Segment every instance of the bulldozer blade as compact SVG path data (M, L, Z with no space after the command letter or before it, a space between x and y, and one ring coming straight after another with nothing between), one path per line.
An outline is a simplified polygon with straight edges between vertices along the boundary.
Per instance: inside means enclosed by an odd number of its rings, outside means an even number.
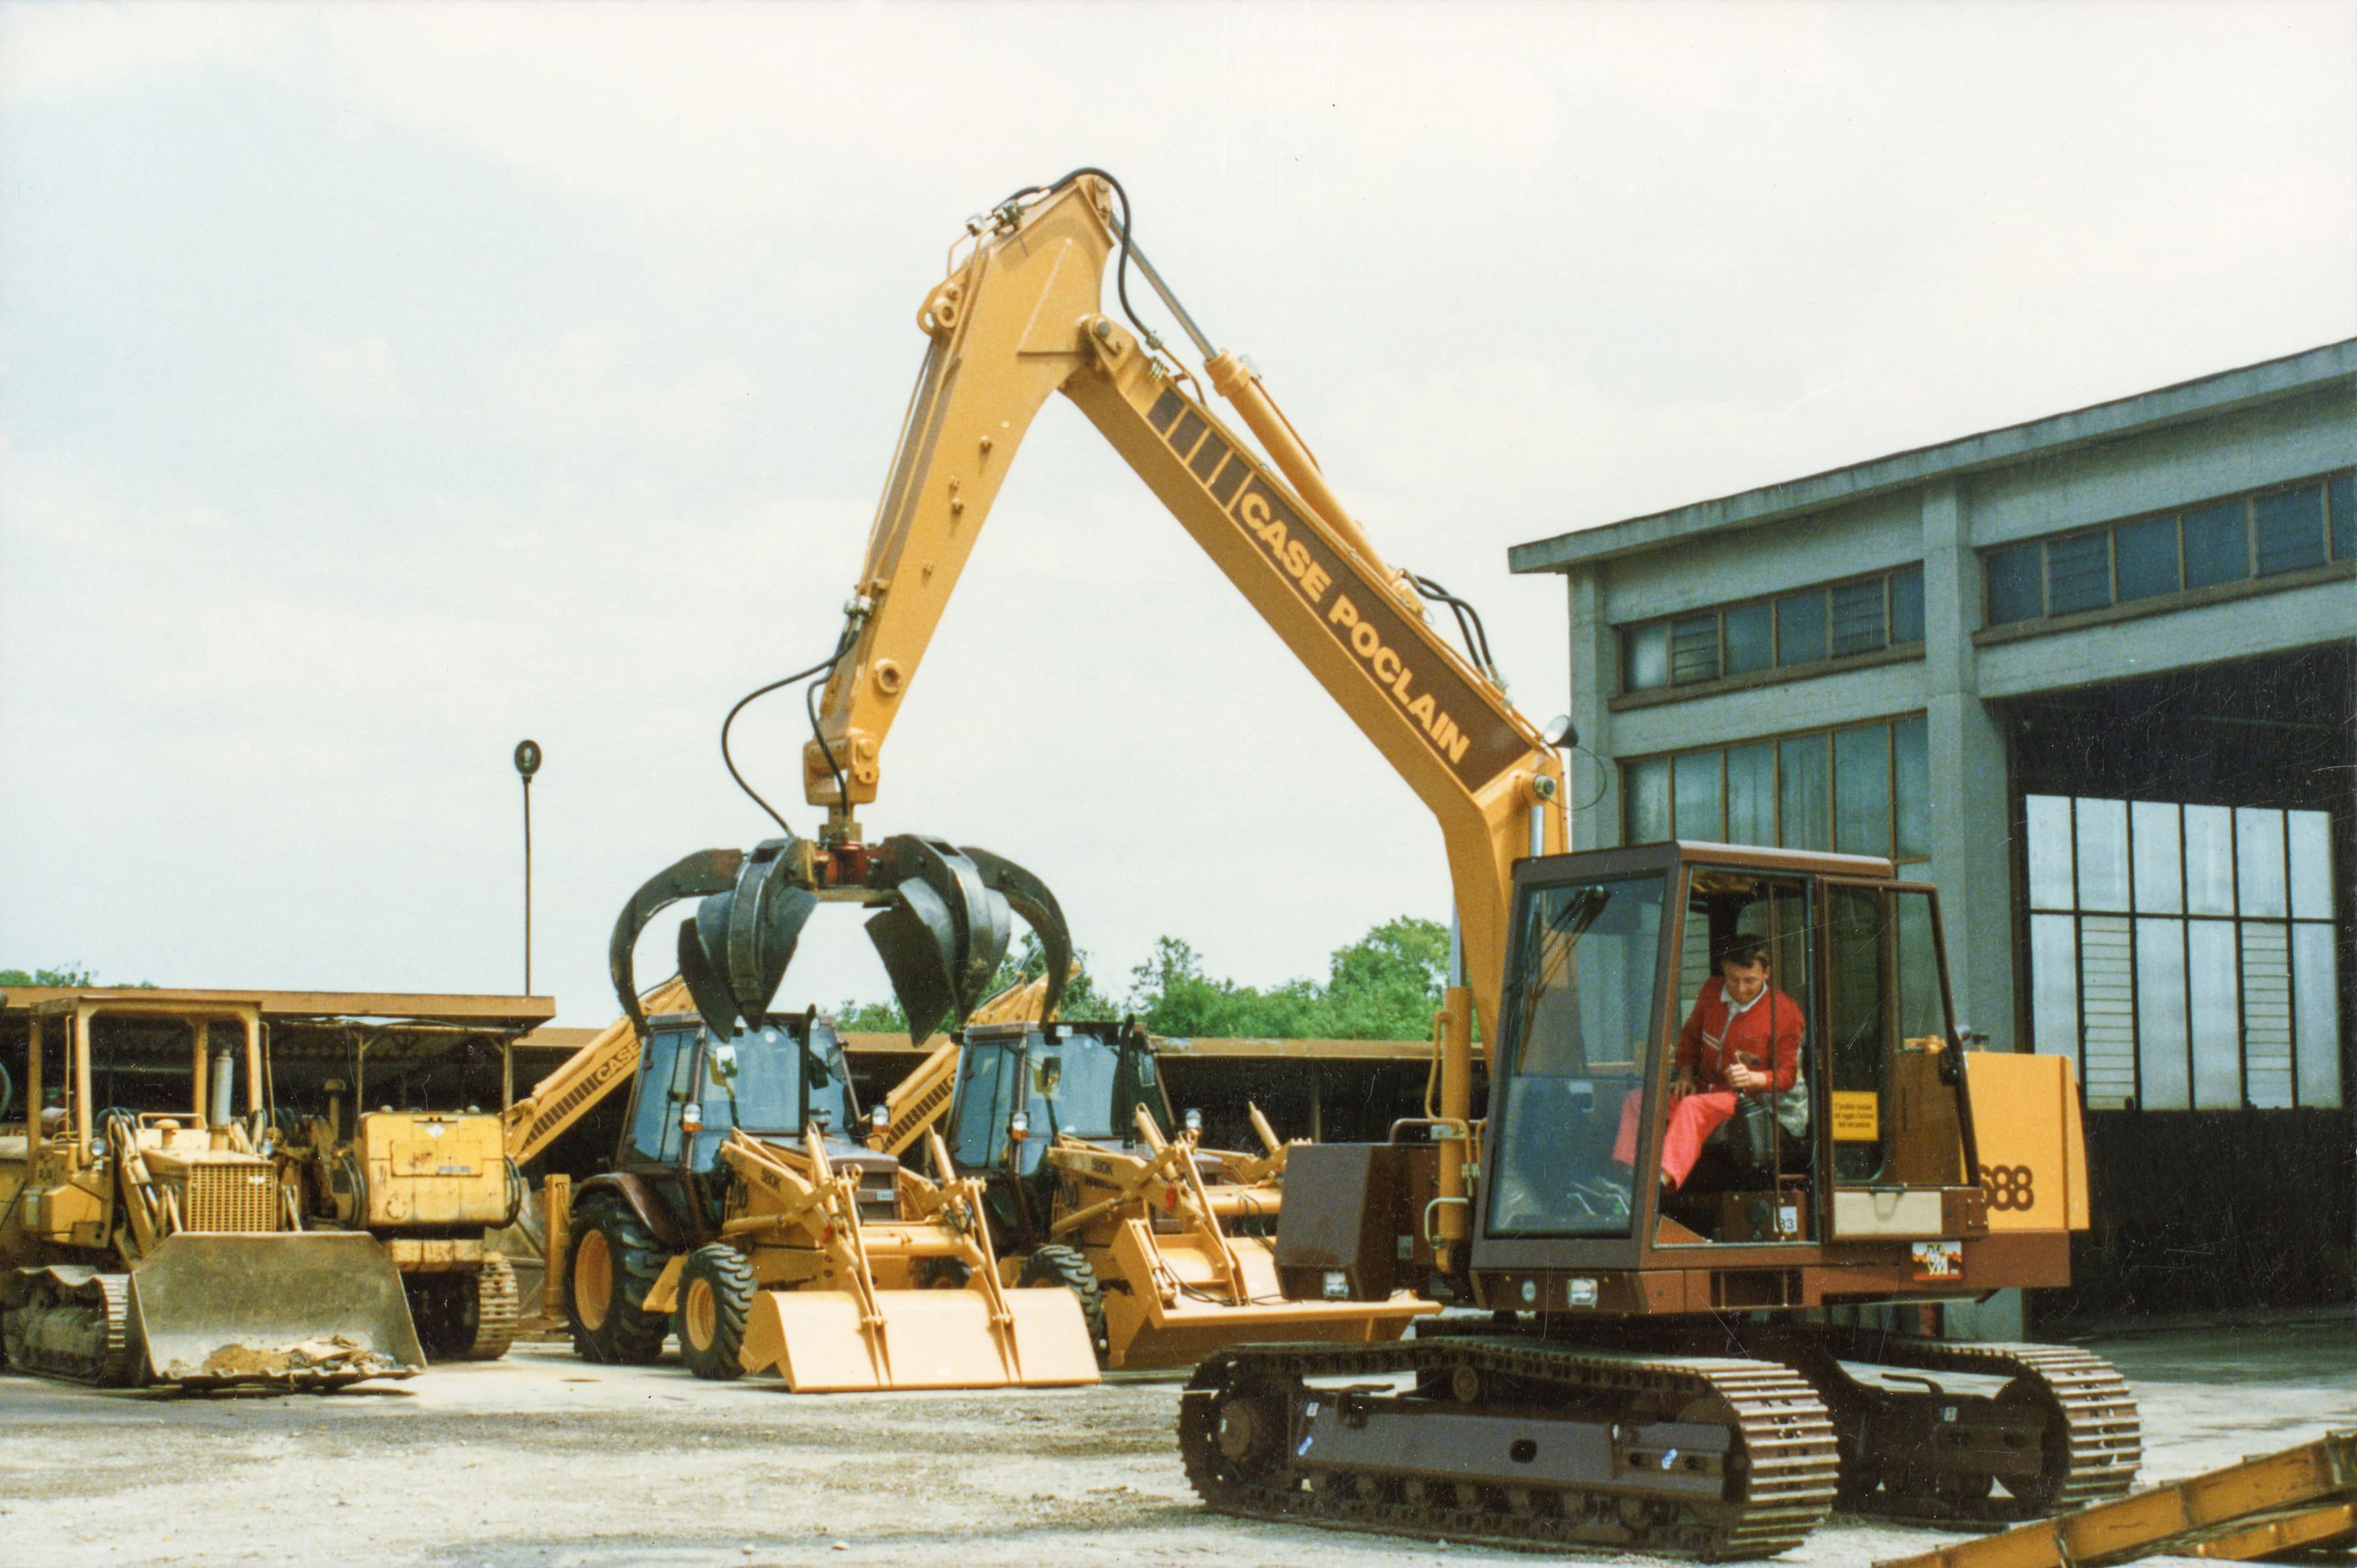
M748 1372L777 1371L793 1392L822 1392L1063 1386L1093 1383L1100 1378L1089 1331L1076 1298L1065 1290L1018 1290L1005 1293L1013 1317L1004 1335L992 1326L989 1298L974 1289L878 1291L874 1296L882 1320L872 1333L863 1327L859 1300L850 1293L815 1290L761 1292L756 1298L740 1359Z
M180 1232L167 1237L132 1273L133 1316L144 1340L150 1375L156 1381L199 1387L253 1382L325 1388L366 1379L411 1377L425 1367L399 1275L379 1241L362 1232L309 1231L266 1233Z

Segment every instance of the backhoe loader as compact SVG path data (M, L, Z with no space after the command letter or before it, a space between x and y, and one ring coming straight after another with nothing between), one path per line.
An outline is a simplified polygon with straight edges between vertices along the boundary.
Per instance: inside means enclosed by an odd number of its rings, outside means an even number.
M154 1384L202 1388L249 1382L327 1390L364 1379L410 1377L425 1364L396 1272L372 1237L306 1228L292 1189L282 1182L265 1102L260 1008L253 1004L210 1004L68 994L38 1001L31 1010L24 1124L0 1133L0 1341L9 1369L113 1388ZM241 1072L245 1112L236 1113Z
M582 1185L574 1202L565 1295L576 1351L595 1362L651 1362L674 1327L688 1369L706 1380L774 1371L795 1391L1054 1385L1094 1381L1097 1370L1079 1303L1066 1293L1009 1291L1003 1285L975 1179L925 1179L891 1155L861 1146L847 1066L830 1024L814 1014L766 1015L721 1038L695 1013L648 1015L638 1026L643 1043L614 1169Z
M1768 1555L1800 1541L1841 1494L1857 1507L1914 1513L2066 1506L2124 1489L2141 1453L2133 1400L2107 1364L2062 1347L1963 1345L1831 1324L1822 1308L1935 1303L2068 1282L2070 1233L2088 1223L2078 1101L2064 1058L1968 1052L1949 1013L1934 891L1898 880L1888 860L1689 843L1567 854L1563 721L1541 730L1510 703L1471 606L1383 559L1246 360L1214 347L1140 250L1125 191L1100 169L1019 190L967 225L968 246L917 310L926 356L804 752L804 798L828 813L814 845L764 846L773 862L859 867L870 859L854 811L877 799L883 742L1031 420L1053 392L1076 404L1437 817L1455 892L1459 940L1436 1029L1435 1093L1387 1144L1296 1150L1275 1257L1289 1294L1375 1302L1404 1283L1492 1314L1385 1346L1231 1348L1200 1366L1181 1403L1180 1454L1200 1495L1236 1515L1444 1536L1589 1544L1720 1558ZM1805 1021L1794 1095L1729 1118L1748 1145L1675 1181L1663 1156L1676 1102L1675 1041L1707 972L1738 937L1766 945L1777 986ZM1192 371L1131 309L1132 273L1155 291L1202 361ZM705 925L705 954L756 950L759 926L743 894ZM1489 1057L1491 1115L1472 1117L1476 1020ZM1462 656L1426 620L1425 601L1446 605L1465 638ZM947 919L931 925L952 970L960 934ZM1205 382L1241 415L1241 433L1207 406Z
M1284 1202L1282 1178L1289 1157L1307 1146L1283 1144L1255 1106L1248 1112L1263 1151L1254 1154L1202 1147L1199 1117L1175 1121L1149 1037L1131 1025L1022 1022L966 1026L949 1122L951 1169L986 1184L988 1215L1009 1281L1019 1286L1063 1284L1081 1303L1109 1368L1189 1366L1219 1347L1270 1339L1360 1343L1396 1338L1415 1318L1437 1311L1437 1304L1411 1297L1376 1301L1286 1300L1271 1251Z

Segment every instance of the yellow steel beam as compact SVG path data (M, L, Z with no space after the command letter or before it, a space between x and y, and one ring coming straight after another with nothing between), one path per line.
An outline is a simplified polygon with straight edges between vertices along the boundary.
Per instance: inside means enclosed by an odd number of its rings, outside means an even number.
M2154 1555L2197 1555L2214 1543L2259 1546L2251 1555L2281 1548L2260 1541L2260 1532L2317 1520L2322 1512L2357 1503L2357 1432L2341 1432L2287 1450L2083 1509L2077 1512L1918 1555L1878 1563L1876 1568L2104 1568ZM2329 1539L2335 1531L2325 1530L2313 1539Z

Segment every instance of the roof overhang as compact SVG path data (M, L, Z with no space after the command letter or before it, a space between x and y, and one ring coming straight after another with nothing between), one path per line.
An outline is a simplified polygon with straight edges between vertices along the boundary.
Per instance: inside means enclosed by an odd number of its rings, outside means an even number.
M1565 572L1679 543L1708 532L1768 524L1972 472L2000 467L2312 392L2349 381L2357 392L2357 338L2103 403L1670 510L1648 514L1509 547L1510 568L1516 574Z

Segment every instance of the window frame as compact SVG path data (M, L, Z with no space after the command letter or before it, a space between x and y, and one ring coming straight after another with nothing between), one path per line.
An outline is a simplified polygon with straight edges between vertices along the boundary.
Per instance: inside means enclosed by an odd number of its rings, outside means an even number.
M2100 522L1978 547L1982 591L1981 631L2011 633L2043 623L2076 625L2086 619L2127 610L2140 614L2204 595L2262 591L2257 585L2357 562L2357 553L2335 549L2336 494L2348 489L2354 469L2333 469L2170 507L2132 513ZM2268 572L2261 570L2257 516L2259 501L2312 488L2320 492L2317 518L2323 553L2314 562ZM2126 600L2120 597L2119 534L2122 530L2166 521L2170 525L2177 558L2176 588ZM2188 582L2187 518L2235 506L2242 513L2244 573L2240 575L2195 585ZM2054 610L2053 547L2101 535L2104 538L2110 594L2104 604L2061 611ZM2027 549L2037 552L2038 607L2033 613L2007 619L1996 619L1992 609L1997 597L1994 569L1998 559Z
M2296 849L2294 814L2325 815L2328 854L2332 846L2329 813L2313 805L2219 807L2203 800L2150 800L2034 791L2018 795L2018 906L2020 919L2018 1020L2025 1041L2041 1037L2035 922L2065 921L2072 935L2068 983L2073 1000L2067 1032L2067 1053L2085 1095L2089 1079L2085 920L2123 920L2127 928L2131 1095L2084 1100L2090 1112L2176 1114L2348 1109L2352 1100L2346 1069L2330 1101L2309 1099L2299 1025L2302 998L2300 937L2303 929L2340 929L2335 912L2303 914L2290 889ZM2254 1014L2248 960L2252 927L2283 932L2286 1047L2281 1065L2262 1064L2262 1072L2288 1076L2287 1100L2260 1104L2253 1101ZM2176 973L2166 983L2176 1004L2179 1037L2162 1042L2184 1057L2164 1081L2182 1084L2182 1103L2147 1105L2156 1047L2146 1040L2146 928L2175 926ZM2079 840L2083 800L2123 806L2125 908L2091 908L2081 891ZM2205 1059L2196 934L2220 931L2231 959L2233 1099L2218 1099L2224 1081ZM2228 834L2224 873L2229 906L2224 911L2196 907L2187 813L2198 810L2223 810ZM2244 812L2269 813L2280 826L2273 857L2283 872L2284 908L2280 916L2244 906ZM2058 903L2049 884L2042 898L2029 875L2032 800L2063 801L2058 822L2072 863L2067 895ZM2138 811L2138 806L2162 808L2175 851L2173 910L2165 894L2147 906L2141 868L2160 864L2139 851L2157 812ZM2345 1058L2346 1040L2335 1040L2325 1053L2336 1065Z
M1770 759L1770 791L1775 816L1777 847L1790 836L1784 818L1785 744L1802 740L1817 740L1824 751L1826 822L1823 825L1824 853L1857 853L1836 850L1840 769L1834 737L1837 734L1878 728L1885 732L1882 751L1887 817L1890 834L1889 852L1877 857L1891 860L1894 865L1927 865L1932 858L1927 831L1921 853L1900 855L1899 728L1911 722L1923 723L1928 798L1929 743L1927 710L1916 709L1841 724L1738 737L1714 746L1696 746L1617 758L1620 791L1620 831L1623 843L1680 842L1699 843L1724 842L1728 807L1727 754L1738 749L1765 746ZM1716 755L1718 778L1718 832L1706 836L1681 830L1676 812L1678 758ZM1631 837L1637 791L1631 786L1635 770L1658 767L1666 781L1667 837L1638 841Z
M1723 682L1774 679L1791 672L1833 669L1921 649L1928 638L1896 639L1893 635L1899 580L1912 574L1920 583L1924 564L1914 560L1873 572L1857 574L1614 625L1615 646L1619 667L1618 693L1621 697L1706 688ZM1835 591L1877 582L1881 587L1881 640L1873 647L1839 653L1833 650L1832 597ZM1805 596L1815 596L1823 608L1824 653L1788 661L1783 658L1781 602ZM1769 620L1769 659L1764 667L1728 672L1727 618L1731 613L1763 608ZM1710 675L1680 680L1676 676L1675 628L1707 617L1715 622L1717 654ZM1660 682L1640 685L1634 680L1636 639L1650 634L1664 639Z

